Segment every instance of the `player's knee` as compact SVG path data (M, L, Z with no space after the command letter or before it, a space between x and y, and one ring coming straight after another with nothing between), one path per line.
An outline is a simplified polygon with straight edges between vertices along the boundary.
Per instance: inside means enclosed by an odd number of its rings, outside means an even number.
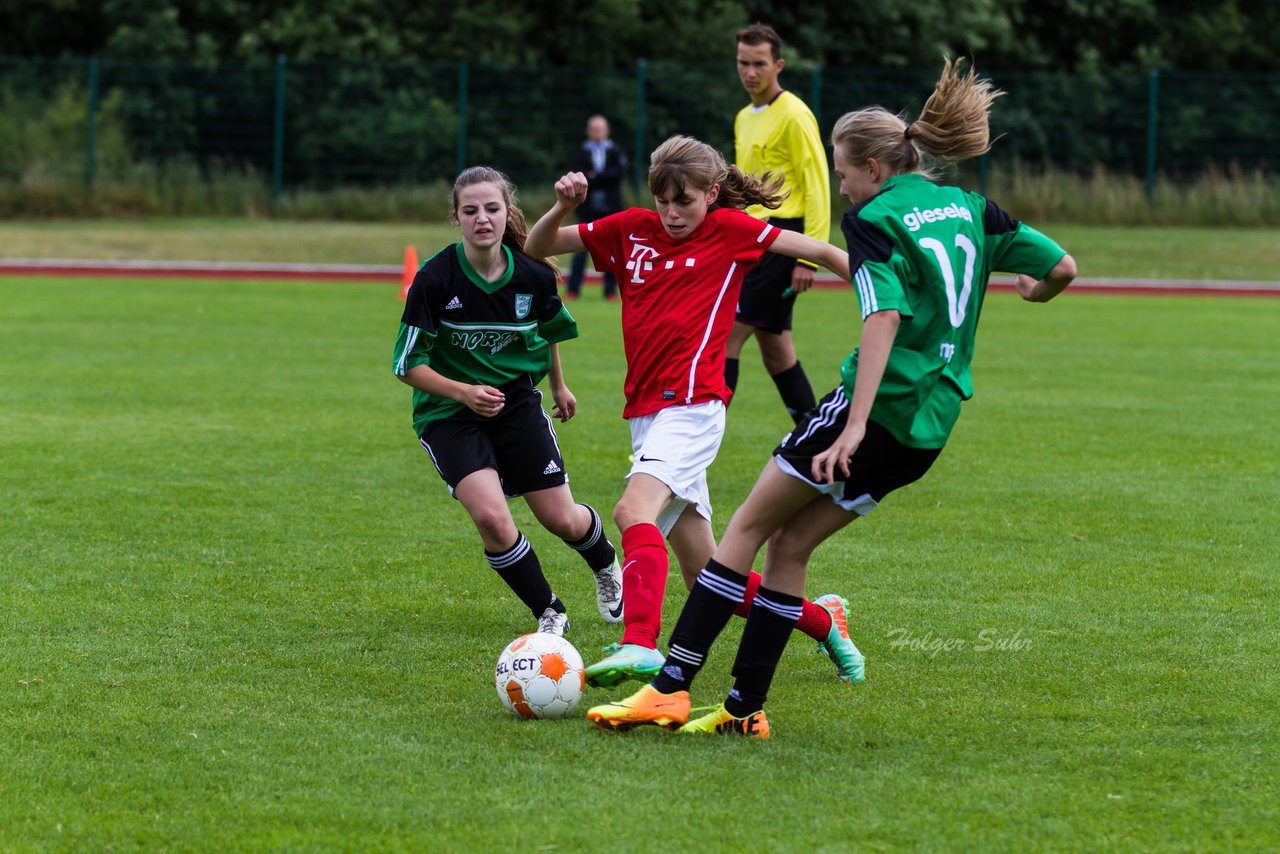
M748 339L756 332L755 328L743 323L735 322L731 328L727 343L727 354L732 357L737 357Z
M644 507L642 502L631 499L625 493L613 509L613 520L619 531L624 531L628 528L638 524L652 524L656 523L656 517Z
M612 517L615 524L619 531L624 531L629 527L635 523L635 512L625 495L614 507L612 513Z
M746 547L756 553L768 541L773 531L762 519L751 518L745 511L741 510L732 518L721 542L727 542L731 540L740 547Z
M768 542L768 549L770 557L786 564L807 564L815 546L784 525L770 536Z
M539 521L548 532L564 540L577 540L586 534L585 529L590 521L587 513L576 505L569 507L539 514Z
M762 333L757 336L759 341L763 364L771 375L780 373L792 367L797 361L793 346L789 337L772 333Z
M796 359L792 357L771 358L767 356L761 361L767 373L771 376L776 376L788 370L796 364Z
M476 528L487 547L494 545L501 547L511 545L516 538L517 530L514 522L506 506L481 508L472 512L472 518Z

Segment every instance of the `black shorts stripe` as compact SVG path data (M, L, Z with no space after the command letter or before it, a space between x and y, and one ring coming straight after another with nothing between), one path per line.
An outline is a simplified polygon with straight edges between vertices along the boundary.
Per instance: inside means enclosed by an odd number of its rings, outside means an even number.
M849 402L841 385L817 406L817 414L806 423L795 430L792 435L799 434L793 441L795 445L801 444L817 432L838 423L843 427Z

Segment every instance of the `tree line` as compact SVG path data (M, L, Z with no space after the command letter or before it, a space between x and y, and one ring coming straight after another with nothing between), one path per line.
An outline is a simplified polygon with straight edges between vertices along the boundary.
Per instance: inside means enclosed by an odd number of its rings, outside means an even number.
M254 61L279 55L301 60L344 59L609 67L633 66L638 59L695 62L723 61L732 51L731 33L755 19L773 24L783 36L792 64L889 68L933 68L942 54L971 56L987 70L1107 73L1161 68L1187 71L1280 72L1280 4L1267 0L1005 0L862 0L858 2L744 2L740 0L511 0L329 0L270 3L237 0L0 0L0 55L15 57L85 57L203 62Z

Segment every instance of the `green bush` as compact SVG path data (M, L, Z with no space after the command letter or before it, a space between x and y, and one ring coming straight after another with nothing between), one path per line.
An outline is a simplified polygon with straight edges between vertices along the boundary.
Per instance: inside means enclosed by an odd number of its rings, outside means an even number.
M50 181L84 184L87 159L87 129L88 101L83 87L77 81L67 81L60 84L49 98L32 89L20 91L10 84L0 88L0 181L7 183L24 183L38 189ZM123 168L132 158L120 113L120 96L114 93L99 105L95 126L97 170L108 171Z
M1234 169L1225 171L1212 168L1194 179L1175 180L1162 175L1149 199L1144 179L1097 170L1084 176L1058 171L1034 170L1018 167L991 170L986 193L1012 214L1037 222L1049 221L1107 225L1280 226L1280 177Z

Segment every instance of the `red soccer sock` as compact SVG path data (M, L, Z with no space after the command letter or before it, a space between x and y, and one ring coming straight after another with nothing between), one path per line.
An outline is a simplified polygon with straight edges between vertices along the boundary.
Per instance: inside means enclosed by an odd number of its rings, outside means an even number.
M744 599L737 607L734 612L734 615L745 619L749 613L757 591L762 581L762 577L759 572L751 571L748 574L748 580L745 589Z
M668 571L668 557L666 543L659 528L651 524L636 524L622 532L623 561L622 581L624 608L624 625L623 644L636 644L653 649L657 649L657 640L661 625L661 615Z
M802 614L795 628L815 640L822 640L826 638L832 626L831 615L827 610L805 598L802 602ZM734 611L734 615L745 618L749 612L762 579L759 573L752 571L749 575L744 600Z
M802 614L795 628L811 638L821 641L825 639L830 631L833 623L830 612L806 598L802 602Z

